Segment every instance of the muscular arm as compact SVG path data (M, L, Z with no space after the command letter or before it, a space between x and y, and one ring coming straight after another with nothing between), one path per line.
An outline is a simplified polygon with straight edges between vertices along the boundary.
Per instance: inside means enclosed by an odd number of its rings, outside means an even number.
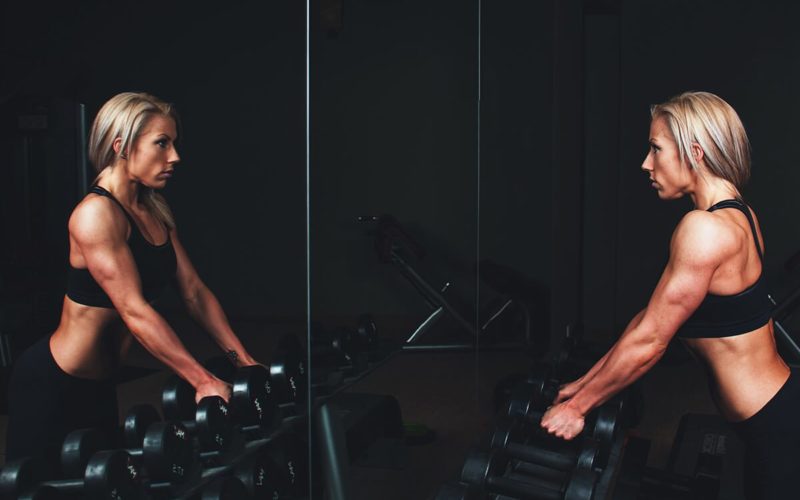
M629 334L629 332L639 324L645 312L645 308L638 313L634 317L629 323L623 332L620 339L598 361L582 376L578 379L570 383L564 385L559 391L559 393L553 404L557 404L572 397L589 382L593 379L596 374L602 369L614 348L617 344Z
M171 240L176 252L178 264L177 280L180 291L190 316L208 332L219 346L237 366L253 365L257 363L244 347L233 331L225 314L217 298L202 281L193 266L184 248L178 239L177 232L173 229L171 233Z
M85 201L74 211L69 223L70 236L92 276L107 294L121 318L136 339L155 357L196 388L211 383L215 380L191 355L168 324L150 305L142 295L140 278L133 257L127 244L128 223L118 209L110 206L111 201L99 197Z
M559 410L582 416L601 404L645 373L661 358L668 344L681 325L697 308L707 293L713 273L730 250L708 213L695 211L687 214L676 229L670 247L670 259L638 323L634 319L626 332L592 370L593 374L572 397L559 406ZM545 417L541 423L552 430L559 426Z

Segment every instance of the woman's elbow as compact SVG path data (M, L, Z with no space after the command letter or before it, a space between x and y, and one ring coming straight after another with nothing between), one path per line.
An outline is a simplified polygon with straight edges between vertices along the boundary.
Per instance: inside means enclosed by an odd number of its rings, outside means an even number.
M647 365L653 364L660 360L665 354L669 344L669 341L664 341L660 339L656 339L649 343L643 355L644 361Z
M118 306L117 309L121 319L134 336L139 337L141 333L148 330L147 324L150 323L152 308L145 302L144 304L129 304Z

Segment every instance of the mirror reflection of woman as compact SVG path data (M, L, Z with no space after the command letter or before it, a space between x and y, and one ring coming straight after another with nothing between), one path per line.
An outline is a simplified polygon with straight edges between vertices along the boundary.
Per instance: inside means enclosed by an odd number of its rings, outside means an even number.
M719 97L705 92L687 92L653 107L649 138L650 148L642 166L660 199L669 200L690 196L695 208L684 216L672 234L669 261L646 307L634 316L616 343L584 376L562 387L557 398L542 420L542 426L554 434L572 440L583 428L585 415L644 374L660 359L675 335L702 361L711 380L712 396L722 416L731 422L746 444L745 487L748 499L783 499L797 497L796 481L800 474L800 381L778 354L770 317L772 309L762 275L764 246L755 212L743 202L741 191L750 174L750 145L744 128L734 109Z
M99 111L90 132L89 157L99 173L89 193L75 208L69 220L69 278L60 321L56 331L26 350L16 361L10 384L6 460L36 455L54 461L65 434L76 428L97 427L112 433L118 422L117 398L112 378L134 339L165 365L195 388L197 400L206 396L230 397L230 386L207 371L191 354L153 305L167 286L175 283L191 317L203 327L237 366L256 364L233 331L217 299L197 274L178 236L174 218L164 198L158 192L171 177L180 159L176 146L178 138L178 117L172 106L146 93L122 93L108 100Z

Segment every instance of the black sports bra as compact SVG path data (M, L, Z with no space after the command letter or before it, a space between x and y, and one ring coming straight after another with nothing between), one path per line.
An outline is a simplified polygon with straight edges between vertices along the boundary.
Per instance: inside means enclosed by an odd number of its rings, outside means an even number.
M89 192L108 197L115 202L124 213L131 227L128 244L137 267L141 282L143 296L149 302L155 301L172 281L177 271L177 261L175 252L168 234L166 243L159 245L154 245L146 240L131 216L111 193L99 186L92 186ZM114 308L113 303L88 270L75 268L70 265L68 276L67 295L73 301L84 305L107 308Z
M769 321L773 309L773 305L769 298L763 278L763 267L762 272L755 283L743 291L734 295L721 295L707 294L703 301L693 314L688 318L677 333L677 337L690 338L714 338L734 336L750 332L764 325ZM723 200L709 208L708 212L726 208L736 208L745 214L749 222L759 257L763 262L763 255L758 238L755 223L747 206L740 200Z

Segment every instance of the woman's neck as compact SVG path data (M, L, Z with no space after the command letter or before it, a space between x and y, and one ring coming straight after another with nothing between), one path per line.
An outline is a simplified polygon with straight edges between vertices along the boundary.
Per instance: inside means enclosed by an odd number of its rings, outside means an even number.
M123 165L107 166L98 177L97 183L107 190L124 206L129 209L133 209L137 203L140 187L139 183L128 176L126 170Z
M738 190L731 182L711 174L698 177L694 191L690 194L696 209L701 210L706 210L720 201L728 199L741 198L741 195Z

